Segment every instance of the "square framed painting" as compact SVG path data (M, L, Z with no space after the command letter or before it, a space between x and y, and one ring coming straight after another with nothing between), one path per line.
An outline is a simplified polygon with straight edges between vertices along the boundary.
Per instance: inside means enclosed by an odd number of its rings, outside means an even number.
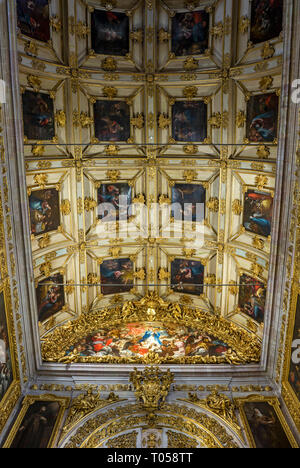
M208 111L207 104L203 101L176 101L172 107L172 136L175 141L188 142L202 142L207 138L208 132Z
M200 261L177 258L171 262L171 287L174 292L181 293L197 295L197 296L203 294L204 290L204 266Z
M251 96L247 104L246 131L246 137L250 142L257 143L273 143L278 135L279 107L279 96L275 93L267 93L265 94L259 94Z
M280 404L278 398L274 397L265 397L257 395L251 395L251 396L234 400L240 412L241 417L246 433L249 444L251 448L278 448L286 449L289 448L298 448L297 443L284 417L280 408Z
M31 234L38 236L58 229L61 224L60 208L59 201L59 192L53 188L48 189L33 191L29 196L30 219L31 225Z
M46 395L40 395L38 396L26 396L23 401L21 410L3 447L4 448L53 448L58 435L58 431L66 409L69 403L69 398Z
M49 94L27 90L22 94L23 112L24 135L28 140L49 141L55 139L55 125L54 104L52 99Z
M101 142L126 142L130 137L130 106L124 101L119 101L97 100L94 106L94 115L95 137Z
M240 282L238 305L240 311L253 319L260 324L264 323L265 312L265 308L266 292L265 284L255 278L243 273L240 277L239 284Z
M172 204L176 204L176 209L172 210L172 215L177 222L177 220L181 221L184 220L194 222L202 222L205 218L206 189L200 184L190 184L176 183L172 188Z
M125 56L129 53L130 47L129 28L130 30L129 17L126 13L102 10L93 10L91 21L91 32L92 48L96 54L102 55L119 56Z
M31 38L42 42L46 42L50 41L51 36L49 12L49 0L17 0L17 19L18 27L23 35L27 36Z
M246 230L254 234L263 236L268 238L271 234L272 223L273 203L273 193L264 192L253 189L247 189L244 195L243 225Z
M181 13L176 13L172 20L172 53L178 56L202 55L209 47L209 29L210 15L204 10L200 10L196 11L192 11Z
M250 40L254 45L277 38L282 31L283 23L283 0L251 0L251 17L250 36Z
M5 286L0 286L0 403L4 398L12 383L14 379L14 359L12 351L12 345L10 340L9 325L8 321L7 298L7 292Z
M102 294L107 295L130 292L133 287L134 281L134 265L130 258L123 258L119 259L111 259L103 261L100 267L101 289Z
M98 218L104 222L110 222L124 220L128 220L130 216L130 206L132 202L132 187L130 187L128 183L110 183L108 184L101 184L101 186L98 190Z
M58 273L38 283L36 291L38 311L38 321L43 322L56 314L62 310L65 305L64 282L64 276Z

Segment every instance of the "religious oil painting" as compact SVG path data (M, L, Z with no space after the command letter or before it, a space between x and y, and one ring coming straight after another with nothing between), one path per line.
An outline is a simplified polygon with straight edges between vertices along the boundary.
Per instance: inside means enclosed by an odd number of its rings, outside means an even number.
M50 189L40 190L32 192L29 197L30 216L31 228L31 233L36 236L47 233L52 231L56 231L60 225L61 221L60 217L59 200L59 193L56 189L52 188Z
M128 220L130 211L130 207L132 202L132 188L126 183L116 183L112 184L102 184L98 191L98 218L105 222L118 221L122 220L124 221Z
M138 357L143 358L150 352L155 352L162 358L181 358L186 356L213 357L224 357L227 353L232 351L228 345L213 336L198 330L186 327L182 327L175 324L149 323L131 323L125 324L117 328L101 329L97 332L84 338L69 348L66 352L66 356L75 355L79 356L100 358L112 356L124 358L134 358Z
M177 13L172 20L172 52L177 56L201 55L209 48L209 14L204 10L199 11L181 13Z
M247 135L246 135L250 142L258 143L262 142L271 143L277 138L278 132L278 121L279 97L274 93L266 93L268 94L252 95L247 105Z
M124 13L111 11L95 10L92 14L92 49L98 54L116 56L126 56L129 52L129 17Z
M98 100L94 105L95 137L100 141L110 142L113 141L127 141L130 137L130 107L125 101L116 101Z
M53 434L56 423L60 410L60 403L53 401L36 401L28 408L18 428L14 438L9 448L48 448Z
M175 259L171 264L171 276L172 288L175 292L192 294L197 295L203 294L204 272L204 267L201 262L197 261L182 259Z
M132 261L128 258L121 259L115 259L105 260L102 264L100 268L101 278L102 294L107 295L129 292L133 288L134 274L134 266Z
M270 40L278 37L282 31L283 19L283 0L252 0L251 5L251 24L250 41L254 44L256 44Z
M206 191L202 185L192 184L176 184L172 189L172 204L176 204L172 213L175 220L182 220L196 222L201 222L205 217L205 211Z
M292 352L288 380L297 397L300 403L300 295L298 295L296 309L295 321L293 333L292 344Z
M64 277L60 274L55 274L40 282L39 283L36 291L38 308L38 318L39 322L43 322L62 310L65 305L64 288Z
M52 140L55 136L55 124L53 99L51 99L49 94L35 92L27 90L22 94L23 108L24 134L29 140L38 140L45 141Z
M172 136L176 141L191 142L203 142L207 137L207 130L208 126L207 121L207 105L202 101L176 101L172 108Z
M266 237L270 236L271 232L271 226L273 207L273 198L271 194L263 192L249 189L251 190L246 191L244 201L244 212L243 225L247 231Z
M265 401L254 401L252 402L246 402L243 407L247 423L249 427L254 447L262 449L265 448L274 449L283 448L281 449L293 448L284 429L283 428L277 413L273 405Z
M8 329L5 304L4 293L0 291L0 403L10 386L13 380L12 360L11 355L10 349Z
M256 279L245 274L242 274L240 278L239 300L238 305L241 311L258 322L260 324L264 322L265 304L265 298L266 292L265 285L261 282Z
M49 0L17 0L17 16L18 26L22 34L23 34L33 39L44 42L48 42L50 39L50 31L49 8Z

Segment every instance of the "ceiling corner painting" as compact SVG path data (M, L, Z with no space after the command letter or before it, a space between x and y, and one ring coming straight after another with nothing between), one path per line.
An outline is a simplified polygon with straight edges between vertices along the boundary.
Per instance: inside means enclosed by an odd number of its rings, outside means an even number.
M250 39L253 44L257 44L263 42L271 40L278 37L282 30L283 16L283 0L251 0L251 30Z
M182 13L176 13L172 21L172 52L177 56L201 55L208 49L209 43L209 14L204 10L198 10L198 11Z
M17 0L17 8L18 26L22 34L23 34L33 39L44 42L48 42L50 39L50 31L49 8L49 0Z
M255 234L267 237L271 235L271 229L273 206L273 199L272 194L251 189L245 192L244 219L243 224L246 230Z
M172 262L171 267L171 277L172 289L177 292L190 294L199 295L203 293L204 274L204 267L201 262L197 261L177 258Z
M29 197L31 232L35 237L52 231L56 231L61 224L59 204L59 192L54 188L32 191Z
M129 53L129 17L124 13L113 11L95 10L92 14L92 47L96 54L118 56L124 56Z
M251 96L247 106L247 137L249 141L257 143L260 142L273 142L277 138L279 102L279 97L274 93L267 93L265 94L260 94Z
M191 142L203 142L207 137L207 105L202 101L176 101L172 108L172 127L173 137L176 141Z
M98 100L94 105L95 136L100 142L126 142L130 137L130 106L124 101L118 101Z
M13 371L8 330L8 329L5 300L5 295L3 290L0 290L0 403L10 386L13 380Z
M248 316L252 318L260 324L264 323L265 307L265 300L266 292L265 285L261 282L256 279L245 274L240 276L240 282L239 305L240 310Z
M100 267L101 272L101 276L102 294L109 295L121 293L128 292L132 289L133 285L134 275L134 271L133 262L128 258L124 258L120 259L111 259L103 261Z
M55 121L53 100L48 93L41 93L27 90L22 94L23 107L24 134L28 140L38 140L45 141L52 140L55 136Z
M64 291L64 279L62 275L58 273L38 283L36 291L38 310L38 318L39 322L43 322L56 314L61 311L65 304Z

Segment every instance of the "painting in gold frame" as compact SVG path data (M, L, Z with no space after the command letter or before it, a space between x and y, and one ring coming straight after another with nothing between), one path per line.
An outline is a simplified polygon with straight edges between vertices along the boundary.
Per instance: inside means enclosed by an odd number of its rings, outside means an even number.
M12 360L11 345L9 336L8 325L6 299L6 295L3 287L0 287L0 403L5 395L13 380L13 369Z
M292 294L290 310L290 319L286 342L285 353L283 379L283 390L282 394L289 411L300 431L300 358L300 296L300 287L299 282L295 277L292 287Z
M241 419L246 432L247 439L251 448L298 448L298 445L282 413L279 401L277 397L267 397L259 395L251 395L247 397L235 399L235 403L240 412Z
M57 439L58 434L65 411L69 403L69 398L53 396L54 395L40 395L36 396L26 396L23 401L21 411L20 411L3 448L53 448Z

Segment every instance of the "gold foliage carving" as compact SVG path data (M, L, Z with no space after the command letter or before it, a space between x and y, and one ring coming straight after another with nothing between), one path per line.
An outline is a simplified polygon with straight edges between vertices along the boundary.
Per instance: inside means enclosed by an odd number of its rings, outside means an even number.
M68 216L71 212L71 203L70 201L66 199L61 202L61 206L60 208L63 215Z
M188 86L183 89L183 96L187 99L189 100L195 98L197 96L198 90L196 86Z
M237 199L233 201L232 206L232 210L233 214L237 215L237 216L241 215L241 214L243 210L242 204L240 200Z
M32 87L35 92L39 92L41 88L41 81L38 77L33 75L29 75L28 77L27 75L27 81L29 86Z
M115 87L110 86L106 86L103 88L103 92L104 96L110 98L108 99L112 99L116 97L118 93L118 89Z
M158 124L160 129L164 129L168 128L171 124L171 119L165 114L163 113L159 115L158 120Z
M168 432L167 430L168 442L168 448L178 449L179 448L194 448L198 447L198 441L189 437L186 435L181 433L175 432L169 430Z
M112 57L106 57L102 62L101 67L106 71L115 72L117 68L117 64L114 58Z
M131 125L139 129L141 129L143 128L145 123L144 119L144 115L142 113L138 113L136 117L132 118L131 119Z
M160 44L161 43L168 42L171 38L171 33L170 33L162 28L159 31L158 36Z

